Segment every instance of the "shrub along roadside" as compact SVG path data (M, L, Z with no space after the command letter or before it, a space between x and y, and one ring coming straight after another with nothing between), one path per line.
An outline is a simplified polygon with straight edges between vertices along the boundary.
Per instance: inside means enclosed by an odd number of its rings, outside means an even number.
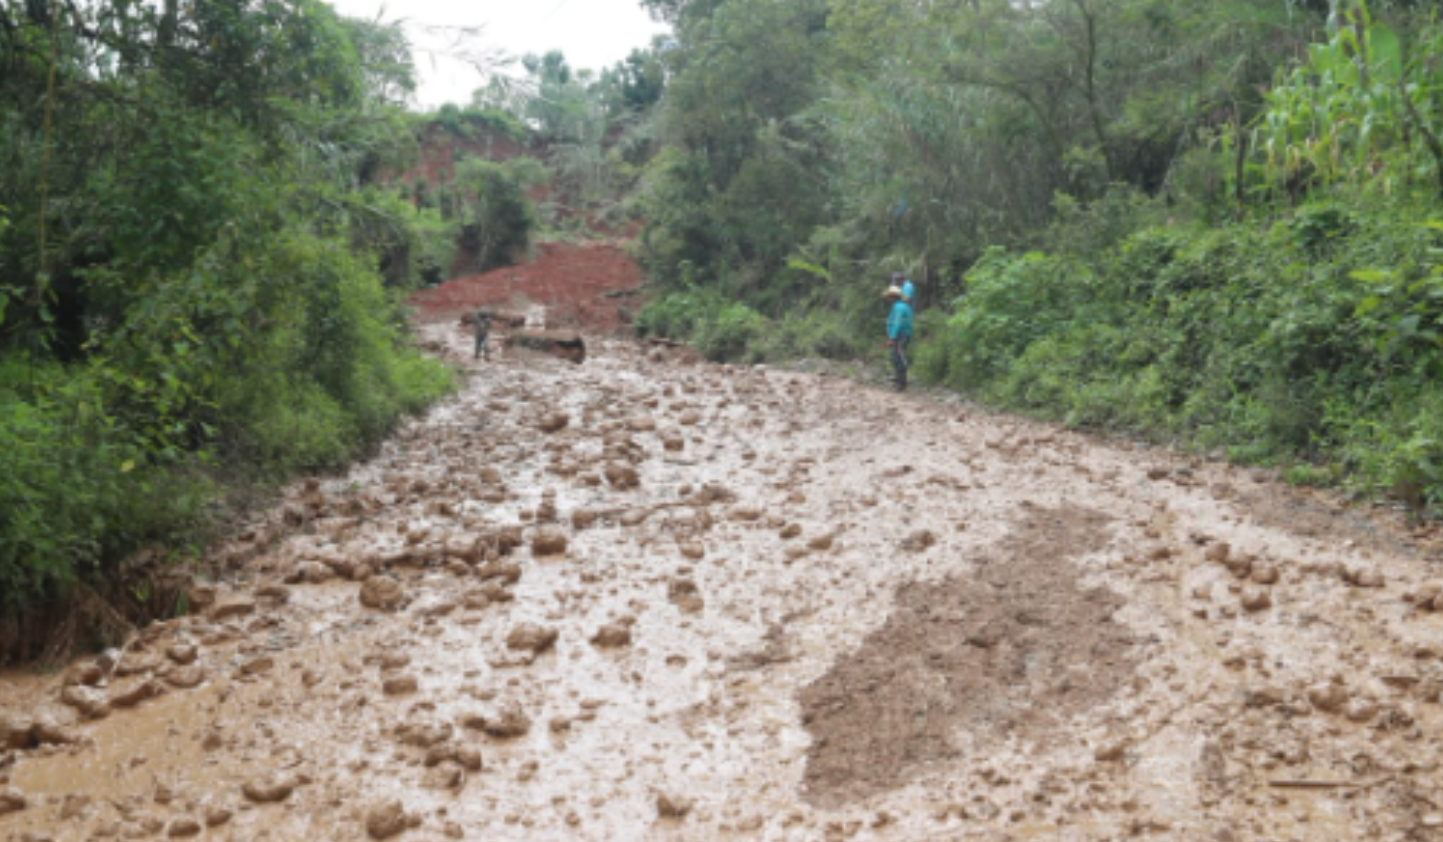
M1443 356L1439 330L1443 309L1443 226L1427 220L1430 209L1393 203L1347 208L1329 202L1304 205L1271 223L1245 222L1209 229L1145 228L1097 255L990 252L967 275L969 295L958 301L939 342L919 352L919 373L994 405L1083 426L1119 429L1204 449L1222 448L1234 459L1271 464L1302 463L1289 476L1307 482L1345 479L1368 490L1435 507L1443 500Z
M378 442L403 414L417 411L452 387L452 373L407 344L399 293L385 288L369 257L353 253L347 240L291 228L246 251L245 261L216 260L207 282L190 284L206 261L157 286L153 298L86 361L67 364L6 356L0 364L0 616L44 606L80 586L112 595L133 585L120 575L121 560L142 546L163 546L172 558L198 555L220 494L245 486L265 485L300 471L337 469ZM213 323L234 304L244 315L231 336Z

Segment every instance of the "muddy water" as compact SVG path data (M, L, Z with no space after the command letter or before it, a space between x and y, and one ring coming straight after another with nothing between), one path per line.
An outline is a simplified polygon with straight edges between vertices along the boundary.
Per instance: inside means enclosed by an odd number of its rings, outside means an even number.
M0 754L0 838L413 839L559 840L736 839L1433 839L1443 826L1438 760L1443 621L1421 592L1437 552L1390 524L1341 517L1250 474L807 374L712 367L644 356L630 345L595 343L585 365L506 355L476 369L464 393L409 427L349 476L295 489L288 504L217 556L245 560L205 612L147 629L118 657L53 676L8 675L0 686L0 739L23 747ZM437 326L434 334L464 361L468 337Z

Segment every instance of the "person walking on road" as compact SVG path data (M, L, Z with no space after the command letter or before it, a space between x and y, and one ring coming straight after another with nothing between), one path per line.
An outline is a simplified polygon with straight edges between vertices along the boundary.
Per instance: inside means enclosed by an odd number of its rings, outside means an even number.
M887 341L894 373L893 384L898 391L905 391L907 384L907 371L909 364L907 353L913 331L913 318L912 307L904 298L902 289L897 286L890 286L883 295L891 304L887 324Z

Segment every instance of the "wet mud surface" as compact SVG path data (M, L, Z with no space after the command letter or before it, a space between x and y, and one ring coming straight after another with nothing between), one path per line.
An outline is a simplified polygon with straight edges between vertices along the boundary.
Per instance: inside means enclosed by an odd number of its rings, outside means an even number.
M472 373L465 391L408 427L350 475L297 485L284 505L215 553L227 576L191 595L195 614L147 628L122 650L80 660L60 674L0 676L0 839L473 840L1115 840L1443 839L1438 700L1443 687L1443 610L1436 538L1354 515L1305 523L1285 516L1291 493L1265 476L814 375L694 364L677 352L594 339L583 366L509 351L473 365L465 330L437 322L424 330Z
M799 693L803 720L812 738L804 780L806 795L817 803L836 807L899 787L928 765L980 754L1013 738L1035 743L1067 728L1072 718L1119 694L1135 669L1130 630L1111 619L1123 600L1106 588L1082 589L1073 559L1104 548L1110 533L1108 517L1071 506L1028 511L998 548L973 560L973 570L938 582L903 585L887 622L855 651L839 658L835 667ZM930 532L914 533L906 551L918 552L929 544Z

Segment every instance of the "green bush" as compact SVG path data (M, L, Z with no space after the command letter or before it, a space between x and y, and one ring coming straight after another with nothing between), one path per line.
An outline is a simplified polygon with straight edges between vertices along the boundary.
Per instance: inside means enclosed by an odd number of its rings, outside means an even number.
M528 248L537 222L535 209L528 195L530 188L545 181L547 176L544 166L534 159L520 157L502 164L468 157L457 165L455 182L460 228L459 247L469 258L469 271L484 271L519 261Z
M212 489L204 477L182 464L167 463L150 454L106 408L104 380L93 371L11 358L0 363L0 612L7 613L52 596L83 580L93 581L106 575L105 560L148 542L184 541L202 520Z
M1443 425L1434 419L1443 416L1443 270L1437 267L1443 227L1426 221L1429 209L1395 201L1342 208L1332 203L1305 205L1266 225L1246 222L1208 229L1146 228L1085 260L1073 255L989 251L968 274L969 295L960 301L939 342L919 352L919 368L987 401L1078 424L1121 428L1206 448L1223 447L1242 460L1305 464L1331 459L1371 488L1423 503L1443 500ZM1337 475L1331 468L1296 469L1312 481Z

